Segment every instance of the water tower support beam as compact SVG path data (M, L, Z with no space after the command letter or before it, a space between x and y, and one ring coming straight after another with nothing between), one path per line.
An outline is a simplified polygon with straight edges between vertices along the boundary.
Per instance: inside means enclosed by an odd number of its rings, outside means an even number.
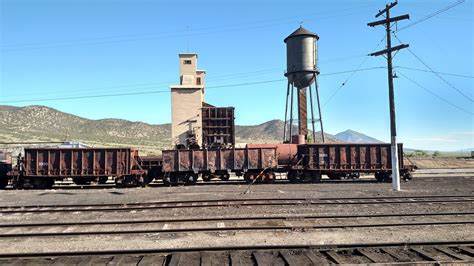
M289 131L289 135L290 141L291 143L292 134L293 118L293 100L294 90L294 86L295 85L291 84L291 92L290 109L290 116Z
M323 123L321 111L321 108L319 94L319 86L317 77L315 74L314 78L315 82L315 88L317 100L318 111L319 115L319 120L321 128L321 132L322 142L325 143L325 138L324 134Z
M312 133L313 143L316 143L315 131L315 127L314 110L313 104L312 89L310 84L309 86L310 104L311 111L311 115Z
M290 83L288 80L287 89L286 100L285 109L285 113L284 128L283 143L287 142L286 141L287 122L288 105L288 101L290 92Z

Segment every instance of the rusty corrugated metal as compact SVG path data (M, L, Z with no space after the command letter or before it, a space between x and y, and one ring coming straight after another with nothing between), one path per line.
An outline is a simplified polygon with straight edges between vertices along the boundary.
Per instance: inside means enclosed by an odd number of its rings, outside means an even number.
M309 170L332 171L349 171L353 170L369 172L382 171L387 171L391 169L391 148L390 144L375 144L335 143L333 144L307 144L298 146L298 158L302 161L305 168ZM403 169L403 153L399 154L400 169ZM399 151L403 150L402 144L398 144Z
M260 148L247 148L225 149L210 149L188 150L167 150L163 151L163 172L198 172L233 171L238 171L255 170L267 168L277 168L278 157L276 147L262 147Z
M138 151L130 148L25 148L24 163L24 176L45 176L58 178L71 177L88 177L111 176L124 176L136 174L140 173L138 162Z

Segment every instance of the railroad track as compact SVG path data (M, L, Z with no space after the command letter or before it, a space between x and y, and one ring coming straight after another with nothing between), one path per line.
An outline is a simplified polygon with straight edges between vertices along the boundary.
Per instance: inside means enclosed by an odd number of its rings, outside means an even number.
M382 197L341 198L269 198L241 199L243 198L229 199L195 200L179 201L160 201L140 203L84 204L52 205L7 206L0 206L0 214L25 213L40 213L63 212L97 212L120 211L145 210L156 209L185 208L200 208L238 206L283 206L314 205L369 205L392 204L412 204L435 203L459 203L474 202L474 196L468 195L461 195L459 196L404 196Z
M435 213L427 213L401 213L379 214L368 214L346 215L297 215L275 216L247 216L243 217L239 216L231 217L207 217L185 218L177 218L173 219L169 218L161 219L141 219L119 220L105 220L89 221L67 222L26 223L16 223L0 224L0 229L5 228L26 228L31 227L36 228L43 227L66 226L83 226L106 225L147 224L166 223L170 224L174 223L193 222L215 222L238 221L258 221L262 220L271 221L300 221L305 220L340 219L369 218L376 218L425 217L456 216L469 216L474 215L474 212L449 212L445 213L441 212Z
M442 213L436 214L417 213L413 214L390 214L368 215L326 216L307 216L267 217L263 216L251 217L227 217L175 219L143 220L99 221L66 222L49 224L45 223L18 224L12 225L2 224L0 229L12 229L13 233L6 232L0 232L0 239L7 238L76 236L146 234L169 233L216 232L271 231L304 231L334 229L363 228L378 228L382 227L391 228L406 226L466 225L474 224L473 213ZM453 216L458 220L402 222L375 222L371 220L361 221L360 218L387 218L418 217L429 218L432 217ZM125 229L115 226L99 227L92 230L88 227L99 225L132 225ZM344 222L353 218L357 218L354 222ZM187 225L182 225L187 222L191 222L191 226ZM200 222L203 224L198 226L194 225ZM282 222L275 223L276 219ZM146 226L140 229L139 225ZM18 232L20 229L27 232Z
M45 264L76 264L93 265L97 264L158 265L291 265L312 265L345 264L389 263L398 264L410 263L447 264L452 263L469 264L474 262L474 243L470 241L455 242L401 243L316 246L299 245L295 246L263 246L257 247L247 246L199 248L129 250L115 250L56 252L0 254L0 264L30 265Z

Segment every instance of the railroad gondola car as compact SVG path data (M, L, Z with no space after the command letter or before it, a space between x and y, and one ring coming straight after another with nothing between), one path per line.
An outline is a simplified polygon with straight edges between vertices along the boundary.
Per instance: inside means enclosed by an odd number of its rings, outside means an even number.
M13 185L18 188L51 188L56 180L63 180L70 177L77 184L88 184L94 181L101 183L105 182L109 177L113 178L117 186L121 187L143 185L147 183L146 177L147 171L141 168L138 162L138 151L130 148L25 148L24 157L20 157L17 167L11 173Z
M274 172L277 168L278 164L278 157L276 147L254 148L245 148L202 149L178 150L163 150L163 181L166 185L183 183L190 185L195 184L200 173L203 180L209 180L215 176L223 180L228 180L232 171L238 176L244 176L245 180L250 180L257 175L262 173L264 179L274 179Z
M291 166L288 170L288 179L293 182L299 182L305 179L321 180L321 175L326 175L331 179L337 179L358 178L360 174L373 174L379 182L387 182L391 180L392 163L391 158L391 145L384 143L370 144L348 143L333 143L331 144L310 144L298 145L296 163ZM413 166L404 164L403 155L403 145L398 143L398 156L400 176L406 180L412 179Z

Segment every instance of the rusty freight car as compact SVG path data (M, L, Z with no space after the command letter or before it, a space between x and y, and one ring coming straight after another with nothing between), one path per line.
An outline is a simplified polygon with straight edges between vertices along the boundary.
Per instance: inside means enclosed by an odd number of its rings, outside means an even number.
M25 148L25 152L24 157L21 157L13 178L13 184L17 187L51 188L56 180L63 180L70 177L76 184L87 184L94 181L101 183L105 182L109 177L113 177L117 186L128 186L146 184L146 170L143 170L138 163L138 151L130 148Z
M172 150L167 150L163 151L163 181L166 185L182 183L189 184L194 184L197 180L200 174L203 180L207 181L214 177L217 177L223 180L228 180L231 172L239 176L244 175L245 180L250 180L261 172L263 172L264 178L274 179L274 171L278 165L278 157L276 147L267 147L263 148L243 148L221 149Z
M331 179L357 178L361 173L374 174L377 181L389 181L391 178L391 145L383 143L379 144L336 143L335 143L331 144L310 144L298 145L298 159L294 166L292 166L288 173L288 179L294 182L298 182L309 178L318 181L323 173ZM414 167L410 165L404 165L403 158L403 152L399 152L399 163L400 175L406 180L411 179L411 173ZM398 144L399 151L403 151L403 144Z

